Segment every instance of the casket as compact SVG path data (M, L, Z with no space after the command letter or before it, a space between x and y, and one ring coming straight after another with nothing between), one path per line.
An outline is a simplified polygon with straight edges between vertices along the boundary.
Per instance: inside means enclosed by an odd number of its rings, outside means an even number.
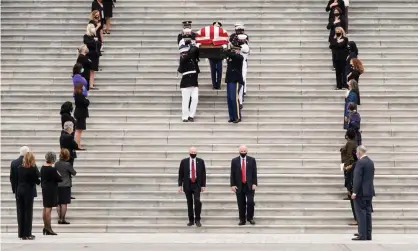
M228 44L229 36L227 32L221 27L215 26L207 26L202 28L196 32L196 43L199 47L199 58L207 58L220 59L225 57L223 47Z

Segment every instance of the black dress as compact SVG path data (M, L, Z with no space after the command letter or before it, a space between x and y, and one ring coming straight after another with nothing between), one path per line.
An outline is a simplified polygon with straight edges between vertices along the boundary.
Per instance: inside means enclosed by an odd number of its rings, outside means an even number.
M78 58L77 59L77 63L79 63L83 66L84 70L82 74L81 75L87 80L88 84L90 79L91 61L87 55L79 54ZM87 89L89 89L89 84L88 87Z
M351 68L351 72L350 70L351 75L348 77L348 81L352 80L353 79L357 81L358 84L359 82L359 78L361 74L359 70L355 69L352 66Z
M74 162L75 157L76 159L77 157L76 151L78 148L78 144L75 142L74 137L72 134L68 134L66 131L62 130L60 137L60 148L64 148L68 150L70 154L70 158L69 162L72 166Z
M42 166L41 171L42 197L43 195L43 207L45 208L49 208L56 207L58 202L58 182L61 182L62 180L61 176L60 176L55 168L51 166Z
M104 17L106 18L110 18L113 17L113 5L115 1L116 3L116 0L103 0Z
M88 99L87 99L81 94L75 94L74 97L75 103L75 107L74 116L76 120L76 129L82 130L86 130L86 118L89 117L88 107L90 103Z
M90 19L89 24L93 24L96 29L96 35L98 38L100 42L104 42L101 39L100 32L103 28L103 24L101 24L101 25L98 29L98 24L100 23L93 21L95 20L91 20ZM102 23L101 21L98 22Z
M104 21L105 23L104 16L104 8L95 0L92 2L92 6L91 11L98 10L100 14L101 24L102 24L101 26L103 29Z
M90 67L90 69L94 71L98 71L100 54L100 49L101 45L100 41L93 39L97 36L89 36L86 34L85 34L83 39L83 43L88 47L89 51L89 52L87 55L91 62Z

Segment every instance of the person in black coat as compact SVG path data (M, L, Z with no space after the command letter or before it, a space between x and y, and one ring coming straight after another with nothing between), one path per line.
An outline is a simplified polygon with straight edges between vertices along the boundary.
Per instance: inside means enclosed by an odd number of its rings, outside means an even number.
M334 56L335 62L336 82L337 84L335 89L340 90L344 88L348 88L346 74L346 60L348 52L347 51L348 38L345 35L343 28L339 27L338 26L335 30L335 35L330 44L330 49L332 49L332 52Z
M88 99L82 94L82 90L83 84L79 83L75 84L74 93L75 107L74 116L76 120L76 126L75 141L77 142L79 151L80 150L86 150L81 147L81 139L82 131L87 129L86 128L86 120L89 116L89 114L88 107L90 103Z
M96 35L96 33L95 28L93 24L88 24L87 27L86 33L83 38L83 43L87 46L88 50L87 56L91 63L90 65L90 69L89 86L94 88L95 72L99 70L99 59L101 55L100 49L101 47L101 43Z
M335 8L339 8L341 11L341 15L345 16L346 8L345 10L345 5L343 0L329 0L329 1L326 7L326 11L329 12L329 19L332 19L333 17L333 12Z
M187 201L189 224L188 222L187 226L191 226L195 224L197 227L201 227L201 215L202 203L200 199L200 193L206 191L206 169L204 160L196 157L197 155L197 151L195 147L191 147L189 151L190 157L183 159L180 164L178 178L178 190L180 193L184 191ZM193 210L193 204L194 206L194 213Z
M64 129L64 126L65 122L69 121L72 122L74 126L72 134L74 137L75 127L75 122L76 122L73 116L71 115L73 111L73 104L69 101L67 101L62 104L60 112L61 118L62 129Z
M357 58L359 53L356 43L353 41L349 41L347 47L348 52L347 61L346 59L347 63L346 71L347 73L350 72L350 63L352 59Z
M108 34L110 34L110 33L111 21L110 23L112 16L113 18L113 9L114 5L116 2L116 0L103 0L104 17L106 25L104 32Z
M95 0L92 2L91 13L93 20L90 21L90 23L92 23L95 25L96 29L96 34L99 38L99 40L103 45L103 29L105 22L104 11L103 0Z
M232 191L236 193L239 212L239 225L245 225L247 220L252 225L256 224L253 219L254 215L254 195L258 184L257 179L257 166L255 158L247 156L247 149L245 145L241 145L239 149L240 156L232 159L231 164L230 183Z
M67 121L65 124L60 136L60 148L63 149L68 149L68 150L70 154L70 158L68 162L73 166L74 164L74 159L77 158L76 151L78 148L79 150L78 145L76 141L75 142L74 137L72 133L73 127L73 125L71 121Z
M23 160L21 164L17 169L17 180L16 195L18 218L18 235L20 239L27 240L32 240L36 238L32 233L33 207L34 198L34 194L36 194L36 185L40 184L39 176L39 172L36 166L34 154L30 152L26 152L24 155Z
M41 178L43 202L43 220L44 224L43 233L45 235L58 235L52 230L51 221L51 214L52 208L57 206L58 202L58 183L62 181L62 179L59 173L53 166L56 160L56 154L52 152L48 152L45 156L46 161L41 168Z
M88 51L87 45L83 44L78 49L78 55L76 63L78 63L82 65L82 68L85 70L80 74L88 81L87 90L93 89L91 90L99 89L95 87L90 83L90 77L93 73L94 76L94 71L91 70L91 66L92 62L89 58L88 55L89 49Z

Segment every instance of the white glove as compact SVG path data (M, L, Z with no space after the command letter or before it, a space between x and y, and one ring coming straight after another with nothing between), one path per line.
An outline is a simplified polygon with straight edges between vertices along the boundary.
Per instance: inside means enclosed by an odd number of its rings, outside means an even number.
M95 39L93 40L98 41L98 38L96 37L93 38Z
M227 49L229 47L225 44L223 45L222 46L223 49Z

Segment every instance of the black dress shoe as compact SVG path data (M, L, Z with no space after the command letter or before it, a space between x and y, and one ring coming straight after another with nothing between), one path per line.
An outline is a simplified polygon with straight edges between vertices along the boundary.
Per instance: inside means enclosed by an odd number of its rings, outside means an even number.
M243 105L239 105L239 109L242 110L243 109Z
M357 233L355 233L354 236L358 237L360 235Z
M232 123L234 121L232 120L228 120L228 123Z
M359 236L351 239L354 241L365 241L368 239Z
M240 226L245 225L246 225L246 222L244 221L240 221L238 225Z
M189 122L189 120L185 119L183 119L183 122Z
M251 225L255 225L255 221L253 220L248 220L248 221Z
M199 220L198 222L197 220L196 225L197 227L201 227L202 226Z
M75 197L71 197L71 199L77 199Z
M189 222L187 225L188 227L189 225L189 227L194 225L194 223L193 222Z
M240 119L233 121L233 123L237 123L241 122L241 119Z
M189 122L194 122L194 118L190 117L188 119Z

